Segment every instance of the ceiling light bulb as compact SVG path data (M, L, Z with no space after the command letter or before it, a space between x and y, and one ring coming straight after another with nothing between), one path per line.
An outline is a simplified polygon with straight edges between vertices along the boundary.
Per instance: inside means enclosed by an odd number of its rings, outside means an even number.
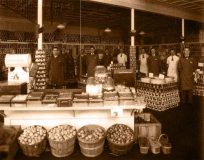
M59 29L64 29L65 28L65 24L60 24L56 27Z
M108 27L103 31L107 32L111 32L111 29Z

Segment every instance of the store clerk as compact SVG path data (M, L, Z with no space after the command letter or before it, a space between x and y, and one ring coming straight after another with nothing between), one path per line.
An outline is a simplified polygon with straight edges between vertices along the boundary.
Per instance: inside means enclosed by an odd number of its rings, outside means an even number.
M180 76L180 80L181 94L181 102L182 104L186 103L190 105L192 104L193 98L193 94L194 80L194 76L193 74L196 68L196 63L192 56L191 58L190 55L190 51L189 47L185 47L183 51L184 52L184 56L180 58L179 62L178 63L178 68Z
M147 60L148 70L149 73L153 73L154 76L158 76L161 71L161 63L160 59L157 54L155 49L153 48L152 47L150 51L151 53L151 54L148 58Z
M123 64L121 65L126 66L127 60L127 55L124 53L122 48L120 48L120 52L117 56L117 60L119 64Z
M171 49L170 52L171 55L167 58L167 65L168 67L167 72L167 76L174 77L174 81L177 82L178 82L178 65L179 57L175 55L175 53L174 49Z
M147 60L149 56L146 52L144 48L141 49L141 54L139 56L140 68L140 72L143 78L144 77L148 75L148 71Z
M64 84L64 76L65 62L61 54L59 49L57 48L59 47L54 47L52 53L52 54L49 60L48 59L47 68L47 82L49 86L49 88L62 88L62 87Z
M87 74L88 77L94 77L95 72L95 68L98 64L99 63L98 56L95 52L95 48L92 46L90 49L90 53L86 56L86 60Z

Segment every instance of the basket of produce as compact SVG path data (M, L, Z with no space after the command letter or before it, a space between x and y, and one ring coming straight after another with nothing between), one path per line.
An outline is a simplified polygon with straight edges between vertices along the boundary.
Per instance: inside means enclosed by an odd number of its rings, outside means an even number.
M170 154L171 152L172 145L171 144L169 141L168 136L165 134L161 134L158 140L160 142L163 154Z
M157 140L159 139L155 139L151 137L150 139L149 137L150 147L151 145L151 150L153 154L159 154L160 153L160 149L161 145L159 141Z
M113 124L107 131L107 137L109 148L113 154L118 155L123 155L130 151L134 143L133 132L133 131L129 126L122 124Z
M70 125L60 125L53 128L48 131L48 138L51 149L51 153L56 157L64 157L68 156L72 154L74 150L76 138L76 132L77 134L76 128Z
M150 147L149 146L149 141L147 137L140 137L138 138L140 150L141 155L142 154L147 154Z
M24 129L20 136L18 138L18 142L23 152L26 156L30 156L33 157L38 156L44 152L46 148L47 138L47 132L45 128L41 126L35 125L34 126L30 126Z
M80 149L83 155L87 157L95 157L99 155L103 152L103 149L105 141L105 129L102 127L98 125L86 125L79 129L77 135L79 143Z

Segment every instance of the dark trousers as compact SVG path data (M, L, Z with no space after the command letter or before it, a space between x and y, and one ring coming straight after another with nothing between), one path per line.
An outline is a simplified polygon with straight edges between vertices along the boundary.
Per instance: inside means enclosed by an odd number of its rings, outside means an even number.
M182 90L181 93L181 103L184 104L188 104L186 103L191 104L192 104L193 100L193 90Z

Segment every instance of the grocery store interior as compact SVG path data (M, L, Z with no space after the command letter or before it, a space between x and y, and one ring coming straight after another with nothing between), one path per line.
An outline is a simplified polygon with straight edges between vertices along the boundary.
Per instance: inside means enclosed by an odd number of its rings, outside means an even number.
M39 160L43 159L56 160L60 159L81 160L91 159L102 160L131 160L135 159L142 160L200 160L204 159L203 151L204 147L204 118L204 0L0 0L0 150L0 160Z

